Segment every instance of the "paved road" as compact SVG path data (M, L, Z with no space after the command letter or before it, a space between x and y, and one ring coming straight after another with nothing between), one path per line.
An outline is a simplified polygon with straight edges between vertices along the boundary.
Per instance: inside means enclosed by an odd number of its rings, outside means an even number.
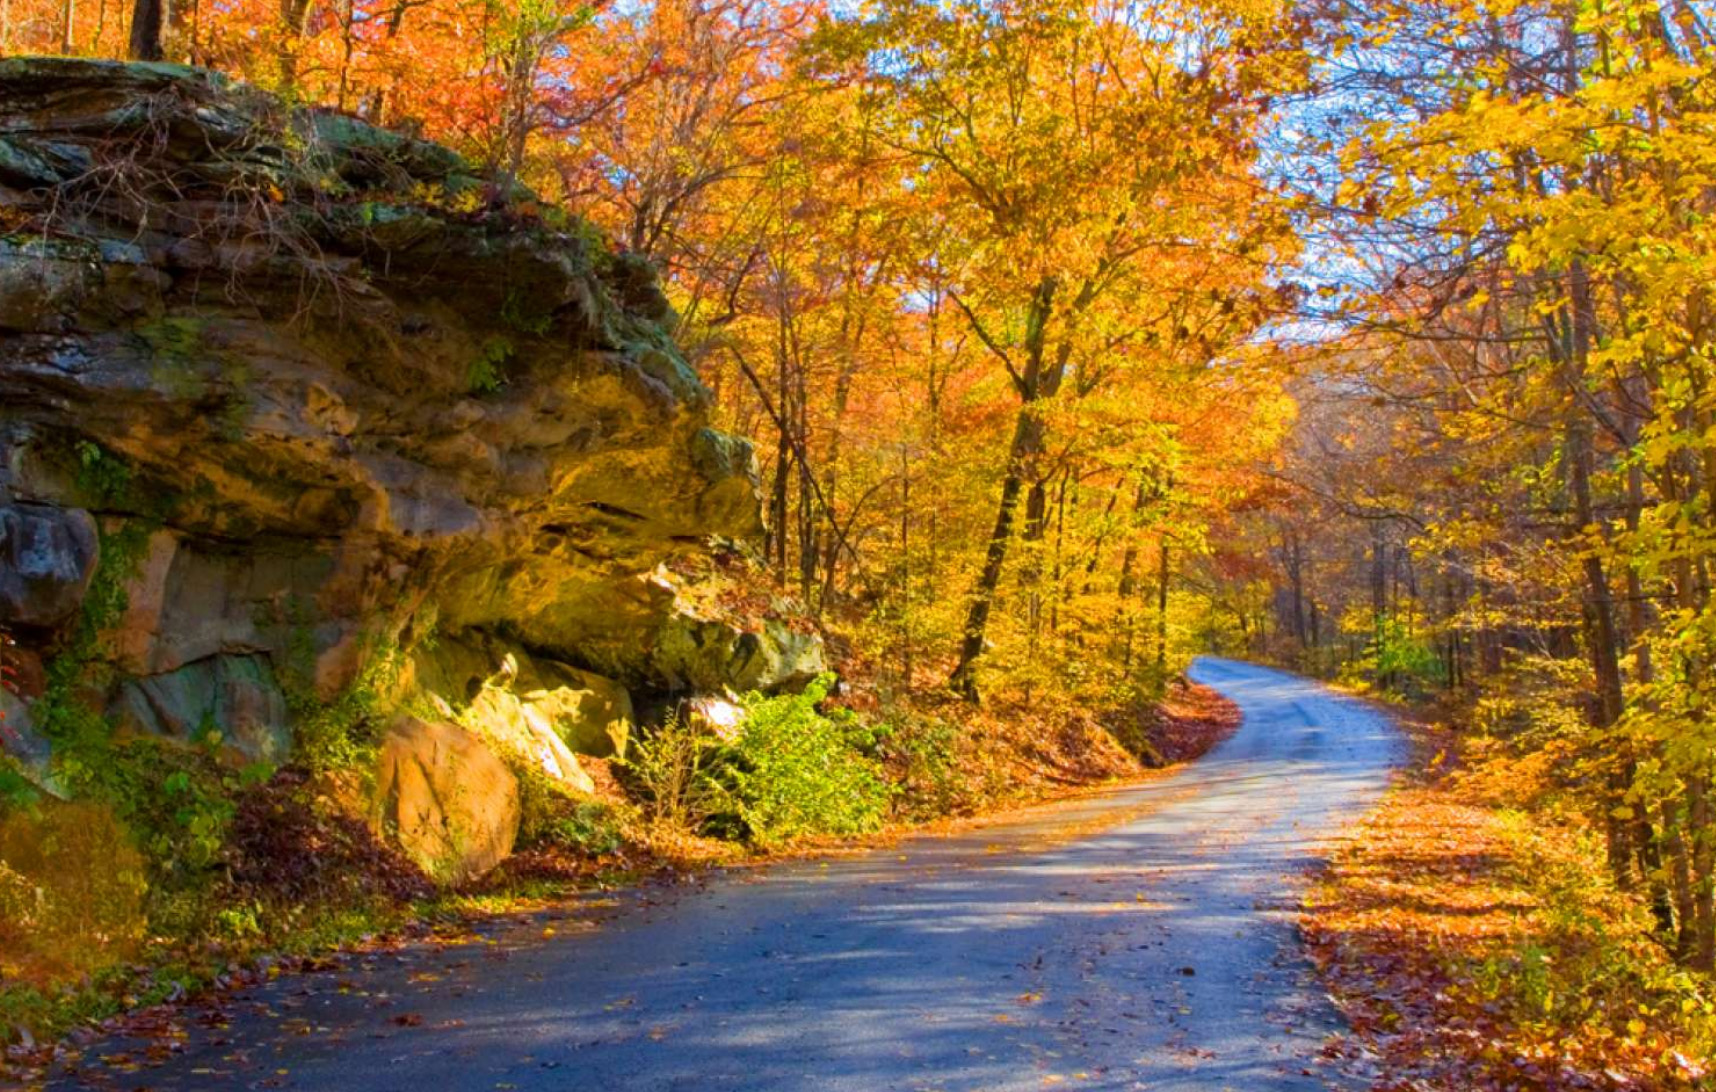
M1315 1055L1335 1021L1295 949L1289 911L1316 841L1361 811L1383 786L1396 747L1378 714L1295 677L1238 662L1203 658L1193 676L1229 695L1246 713L1241 729L1201 761L1170 779L1043 809L950 837L915 839L896 849L720 876L705 884L649 888L551 920L500 928L484 943L379 956L326 975L289 976L245 996L227 1029L197 1028L168 1064L113 1076L111 1087L154 1091L277 1088L362 1092L463 1092L575 1090L837 1092L1081 1089L1278 1091L1341 1086Z

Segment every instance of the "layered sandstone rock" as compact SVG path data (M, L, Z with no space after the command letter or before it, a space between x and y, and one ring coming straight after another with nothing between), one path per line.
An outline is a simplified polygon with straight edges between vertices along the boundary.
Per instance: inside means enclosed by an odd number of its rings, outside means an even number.
M607 756L624 748L632 716L629 692L787 686L820 670L821 652L793 633L685 615L673 563L761 531L750 446L709 427L709 396L668 335L669 307L647 265L612 253L585 224L541 218L528 194L487 185L452 151L334 115L299 110L205 72L168 66L16 57L0 61L0 627L40 663L68 654L83 620L101 623L97 701L118 729L190 741L213 733L240 760L289 761L301 711L337 699L382 655L406 666L385 696L402 709L421 699L477 740L514 737L571 786L588 785L573 752ZM39 737L14 749L44 771ZM7 722L22 740L29 710L10 708Z

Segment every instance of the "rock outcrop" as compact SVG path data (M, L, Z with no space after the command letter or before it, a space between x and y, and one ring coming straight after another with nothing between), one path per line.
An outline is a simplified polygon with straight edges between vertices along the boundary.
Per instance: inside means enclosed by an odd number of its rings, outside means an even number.
M209 73L170 66L17 57L0 61L0 625L38 665L73 653L102 659L100 705L118 730L192 741L214 733L238 760L289 760L298 710L334 701L381 656L406 665L388 699L426 698L442 715L433 744L452 754L451 734L530 738L539 763L584 786L574 753L609 755L624 747L632 713L628 691L789 685L822 661L794 635L682 618L672 563L761 531L750 446L710 428L710 398L666 332L672 313L648 265L611 252L587 225L540 213L530 194L485 183L452 151L328 113L300 110ZM36 737L22 751L31 769L46 770ZM102 631L94 647L75 647L88 623ZM28 710L14 710L6 724L28 732ZM402 832L417 821L401 813L386 820ZM410 750L430 732L416 722ZM484 856L450 870L468 875Z
M57 628L71 620L80 607L97 563L97 533L95 523L87 512L25 504L0 508L0 616L10 619L14 625L40 630Z

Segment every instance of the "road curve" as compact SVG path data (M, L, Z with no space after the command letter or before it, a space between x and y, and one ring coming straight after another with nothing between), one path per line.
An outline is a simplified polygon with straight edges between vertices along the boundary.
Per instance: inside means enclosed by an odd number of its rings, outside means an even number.
M1231 697L1246 714L1241 729L1197 764L1161 781L1031 811L992 825L856 856L728 873L703 884L647 888L550 918L495 927L485 942L378 955L326 975L287 976L225 1005L231 1026L211 1029L189 1019L186 1039L166 1063L123 1074L101 1065L53 1079L50 1088L143 1087L152 1091L275 1088L376 1092L683 1090L765 1092L1080 1088L1268 1092L1341 1086L1316 1056L1336 1018L1309 983L1290 920L1301 873L1322 839L1363 810L1382 788L1397 749L1384 717L1297 677L1235 661L1203 658L1192 676ZM87 1056L112 1055L136 1044L98 1044Z

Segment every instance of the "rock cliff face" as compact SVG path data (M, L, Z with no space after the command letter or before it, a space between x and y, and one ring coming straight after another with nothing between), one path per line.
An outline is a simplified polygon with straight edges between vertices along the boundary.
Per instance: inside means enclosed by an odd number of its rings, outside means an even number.
M80 654L111 670L81 673L79 685L119 729L191 740L215 730L238 757L289 757L299 710L335 700L383 656L404 666L386 682L390 701L498 726L541 750L541 728L585 754L623 747L632 689L770 687L815 670L821 650L684 614L670 562L761 530L750 446L708 427L709 397L664 330L669 308L647 265L612 255L585 225L540 214L529 193L487 185L453 152L330 114L301 111L207 73L172 67L64 60L0 59L0 627L13 635L14 690L33 700L48 684L53 658ZM30 735L28 711L9 695L8 746L47 780L46 741Z

